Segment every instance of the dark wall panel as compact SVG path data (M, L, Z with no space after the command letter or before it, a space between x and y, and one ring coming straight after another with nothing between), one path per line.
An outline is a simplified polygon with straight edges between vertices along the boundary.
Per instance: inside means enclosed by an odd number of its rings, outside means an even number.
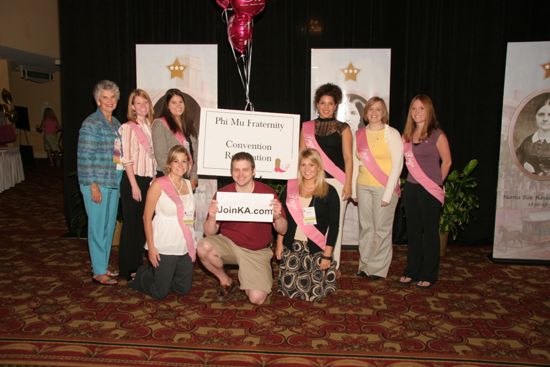
M475 222L461 234L460 241L468 243L492 242L496 194L497 170L506 43L512 41L537 41L550 40L550 29L548 25L549 3L535 0L291 0L268 0L265 10L255 18L254 39L250 94L257 110L300 114L305 118L309 116L310 48L392 48L390 119L399 130L403 127L410 99L418 93L426 93L433 98L439 119L450 140L455 168L462 168L472 157L481 161L475 175L479 181L480 208ZM245 106L244 94L228 42L220 8L213 0L91 0L85 1L59 0L62 66L62 105L67 176L76 169L76 143L81 120L95 109L91 94L92 87L99 79L111 79L119 84L122 94L116 115L124 120L127 96L135 86L135 43L218 44L219 107L239 110ZM310 32L308 26L313 20L321 24L322 32ZM71 179L67 178L65 195L68 208L70 204Z

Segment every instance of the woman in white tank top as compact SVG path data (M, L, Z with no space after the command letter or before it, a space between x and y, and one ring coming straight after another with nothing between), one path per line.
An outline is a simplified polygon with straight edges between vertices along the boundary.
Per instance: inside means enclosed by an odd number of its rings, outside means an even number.
M196 245L193 227L195 210L191 185L190 181L184 178L190 166L188 151L182 145L176 145L169 150L166 165L165 176L156 179L148 190L144 214L144 223L149 264L139 267L135 279L129 283L129 287L143 292L157 299L162 299L172 292L183 295L189 292L191 287Z

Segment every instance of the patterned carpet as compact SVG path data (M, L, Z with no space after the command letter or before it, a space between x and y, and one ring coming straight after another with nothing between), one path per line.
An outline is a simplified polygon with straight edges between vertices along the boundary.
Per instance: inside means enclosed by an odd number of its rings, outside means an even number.
M340 289L326 302L313 304L286 299L274 293L264 306L252 306L242 294L225 304L215 301L215 281L196 265L192 292L185 296L170 296L162 301L155 301L130 289L123 283L114 287L101 287L91 282L86 241L59 237L66 231L63 215L61 174L41 164L26 171L26 181L0 194L0 366L264 366L268 367L455 366L550 366L550 266L494 265L488 258L492 248L451 246L441 265L441 279L432 289L422 290L397 284L398 276L404 267L406 247L396 246L390 276L386 281L373 282L355 277L357 254L353 249L344 251ZM116 264L116 250L112 258Z

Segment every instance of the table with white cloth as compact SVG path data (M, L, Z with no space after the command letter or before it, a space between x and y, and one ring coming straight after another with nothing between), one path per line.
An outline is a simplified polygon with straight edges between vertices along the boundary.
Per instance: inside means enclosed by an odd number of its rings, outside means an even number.
M24 173L22 161L19 149L18 147L11 147L7 148L0 148L0 193L14 186L18 183L24 181Z

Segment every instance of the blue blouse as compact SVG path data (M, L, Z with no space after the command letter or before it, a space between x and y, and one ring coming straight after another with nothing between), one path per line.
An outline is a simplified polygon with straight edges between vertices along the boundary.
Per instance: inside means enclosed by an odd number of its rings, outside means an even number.
M79 132L79 136L77 152L77 166L79 183L82 185L89 185L95 182L101 187L118 188L122 175L122 170L116 170L116 164L113 160L114 152L115 140L122 141L119 134L120 122L113 116L111 125L102 113L98 108L95 112L88 116L83 122Z

